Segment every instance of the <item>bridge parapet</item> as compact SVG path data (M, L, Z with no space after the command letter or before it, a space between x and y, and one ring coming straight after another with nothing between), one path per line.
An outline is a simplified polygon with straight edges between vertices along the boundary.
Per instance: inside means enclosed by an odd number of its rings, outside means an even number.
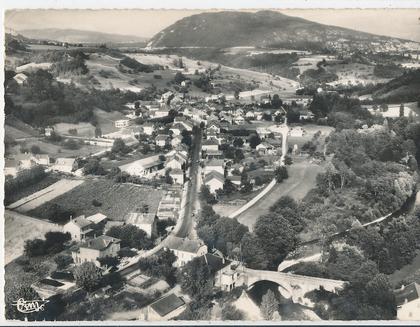
M256 270L245 268L242 273L244 275L242 278L243 284L250 288L257 282L266 280L276 283L280 286L279 290L284 297L288 298L292 298L293 301L305 304L311 306L311 302L304 300L306 293L316 290L319 290L321 287L327 291L335 293L338 290L342 289L347 282L344 281L293 274L274 271Z

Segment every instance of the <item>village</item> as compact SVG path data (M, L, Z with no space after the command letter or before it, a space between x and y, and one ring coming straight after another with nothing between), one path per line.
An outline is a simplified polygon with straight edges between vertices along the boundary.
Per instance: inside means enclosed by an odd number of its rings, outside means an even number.
M206 321L252 321L407 320L418 319L420 250L420 204L418 168L420 149L420 100L418 92L418 43L378 36L327 33L323 48L309 42L279 46L167 47L151 46L177 34L164 30L148 44L81 43L26 38L11 30L8 35L5 92L5 122L4 189L6 317L19 320ZM15 311L18 298L45 301L45 309L31 316ZM252 16L280 21L289 16L263 11Z

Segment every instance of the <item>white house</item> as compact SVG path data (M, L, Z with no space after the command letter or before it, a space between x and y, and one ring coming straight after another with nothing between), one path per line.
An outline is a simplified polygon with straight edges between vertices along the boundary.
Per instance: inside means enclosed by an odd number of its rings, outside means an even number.
M120 166L121 171L127 172L128 174L133 175L146 177L158 170L162 168L162 163L160 155L155 155L148 157Z
M167 241L164 249L173 251L177 259L174 263L174 267L181 267L190 261L197 257L200 257L208 252L207 246L200 241L177 237L172 235L167 237Z
M202 151L217 151L219 148L219 143L216 139L210 138L212 139L203 140L202 143Z
M114 124L116 128L124 128L130 126L130 120L128 119L122 119L120 120L116 120L114 123Z
M154 131L155 129L153 124L151 123L146 123L142 125L143 133L150 136Z
M414 282L406 286L403 285L400 289L394 291L396 299L397 305L397 319L400 320L416 320L416 321L420 320L420 285Z
M220 133L220 128L219 124L215 121L212 121L207 124L207 132L212 132L217 134Z
M152 238L156 236L157 236L157 224L158 220L155 214L151 213L139 213L133 212L128 215L127 221L126 219L126 224L130 224L136 226L140 229L144 231L148 236Z
M78 246L71 249L73 259L76 264L81 264L85 262L92 262L100 268L100 263L98 259L106 257L116 257L120 249L120 241L119 239L104 235L100 236L92 239L88 239L84 242Z
M170 131L174 132L173 133L173 135L178 136L180 135L185 128L182 124L178 123L176 123L170 128Z
M204 183L208 188L211 193L215 194L217 190L222 189L223 189L224 184L225 180L223 175L216 171L212 171L206 175L204 179Z
M155 141L156 145L161 146L159 147L164 147L168 144L169 140L169 136L164 134L160 134L156 136Z
M70 234L72 239L79 242L82 241L90 236L93 231L93 223L85 218L86 217L82 215L73 219L71 217L70 221L66 223L63 227L63 231Z

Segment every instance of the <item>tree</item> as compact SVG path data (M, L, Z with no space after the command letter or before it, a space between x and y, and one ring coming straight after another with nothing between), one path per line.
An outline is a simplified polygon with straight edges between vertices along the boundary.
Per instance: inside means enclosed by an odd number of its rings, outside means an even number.
M200 196L201 200L209 204L213 204L217 203L217 201L213 194L211 193L209 189L206 185L202 185L200 191Z
M189 147L192 145L192 138L190 133L185 129L181 132L182 139L181 142Z
M113 145L111 149L111 152L115 153L124 154L129 152L130 150L126 145L124 141L120 138L118 138L114 140Z
M244 143L243 139L241 138L235 138L233 142L233 145L236 147L242 147Z
M40 154L41 152L41 151L40 147L36 145L32 145L30 150L32 154Z
M260 309L263 317L267 320L272 320L273 318L273 314L278 311L279 302L278 301L273 291L268 289L267 293L262 296L262 300Z
M26 240L24 246L24 251L25 255L29 257L33 257L43 255L45 254L45 241L41 239L35 238L37 239L30 240Z
M186 80L186 78L181 72L177 72L174 77L174 82L177 84L181 84L182 81Z
M223 321L232 320L237 320L235 321L243 320L244 318L244 314L242 310L239 310L231 304L228 303L228 304L223 305L221 313L221 317Z
M260 138L257 134L253 133L254 134L251 134L248 140L249 144L250 144L251 148L255 149L257 145L259 145L261 143L261 139Z
M74 211L66 209L63 207L55 203L52 204L48 204L46 209L45 212L45 218L46 218L53 222L58 223L64 223L68 221L70 217L74 215Z
M275 172L275 176L278 183L280 183L284 180L288 178L288 174L286 166L281 166L277 168L276 168Z
M283 104L281 99L280 98L278 94L274 94L271 101L271 104L273 108L280 108L282 105Z
M84 174L87 175L105 175L105 170L101 164L98 158L89 158L86 164L84 165L83 170Z
M272 213L270 213L259 217L254 226L254 232L259 241L259 243L263 251L268 263L268 269L277 269L278 264L286 257L288 253L296 248L297 240L296 232L290 222L281 215Z
M234 92L234 97L237 101L239 98L239 92L240 94L239 90L236 89Z
M404 104L401 104L399 110L399 117L404 117Z
M135 248L140 250L144 249L148 249L152 247L153 243L144 231L140 229L136 226L129 224L121 226L114 226L109 229L106 234L107 235L121 240L121 246L126 247Z
M57 269L63 269L65 268L72 263L73 263L73 259L71 256L62 254L59 254L54 257L54 261L57 265Z
M102 137L102 131L100 127L98 126L96 126L95 131L95 137L98 138Z
M226 179L223 186L223 191L227 194L228 194L232 193L236 191L236 187L235 186L231 181L232 180Z
M85 262L77 266L74 270L74 276L76 285L84 289L89 292L91 292L98 288L101 283L102 275L100 269L92 262Z
M213 285L212 278L210 271L205 261L200 258L194 258L181 268L178 278L182 290L196 300L201 301L209 298L212 292Z

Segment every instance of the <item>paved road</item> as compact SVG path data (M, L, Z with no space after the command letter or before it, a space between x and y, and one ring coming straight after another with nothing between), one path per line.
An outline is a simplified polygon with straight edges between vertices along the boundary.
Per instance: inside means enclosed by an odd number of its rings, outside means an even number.
M190 183L186 197L186 201L183 222L175 236L182 237L187 237L191 232L193 225L193 218L192 214L194 210L197 197L198 189L198 180L199 164L201 148L202 134L201 129L198 129L193 138L193 147L192 151L190 173L189 175L190 179Z

